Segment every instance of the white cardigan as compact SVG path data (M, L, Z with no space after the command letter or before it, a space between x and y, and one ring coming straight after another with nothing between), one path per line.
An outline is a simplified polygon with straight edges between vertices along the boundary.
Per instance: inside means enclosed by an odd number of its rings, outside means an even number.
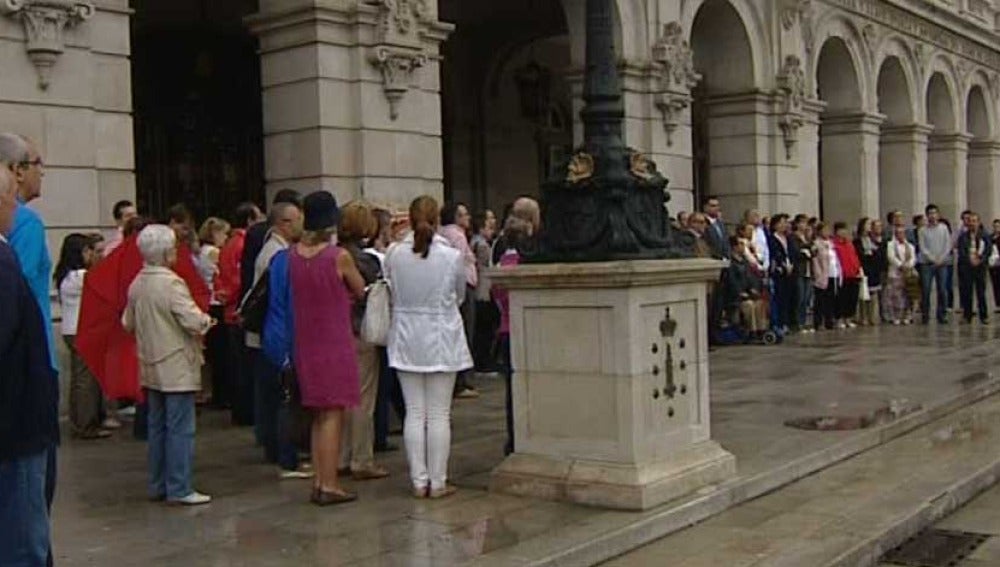
M466 277L461 253L449 246L447 240L435 234L427 259L413 252L413 237L412 233L401 242L390 248L386 255L385 272L392 291L393 313L388 342L389 365L399 371L420 373L456 372L471 368L473 364L468 347L459 307L465 297Z

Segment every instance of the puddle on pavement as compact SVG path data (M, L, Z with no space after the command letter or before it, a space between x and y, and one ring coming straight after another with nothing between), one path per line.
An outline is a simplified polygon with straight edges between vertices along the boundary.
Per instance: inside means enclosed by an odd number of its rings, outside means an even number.
M906 400L893 400L888 404L866 414L851 416L810 416L785 420L784 425L793 428L812 431L845 431L865 429L891 423L905 416L920 410L922 406L918 404L911 404Z
M988 372L978 372L963 377L959 379L959 383L966 388L972 388L993 379L992 373Z

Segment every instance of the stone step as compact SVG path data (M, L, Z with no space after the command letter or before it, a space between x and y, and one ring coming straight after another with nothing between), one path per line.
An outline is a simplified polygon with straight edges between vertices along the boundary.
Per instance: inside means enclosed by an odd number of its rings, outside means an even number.
M686 567L708 566L813 567L866 567L880 564L880 557L995 484L1000 476L1000 396L995 395L919 428L881 446L770 493L726 511L702 523L676 533L606 563L608 567L652 565Z
M921 410L908 414L893 422L857 432L840 441L797 459L782 463L760 473L742 476L724 484L708 488L696 494L641 513L609 511L587 516L583 522L568 521L562 528L479 557L468 564L477 566L526 565L539 566L594 565L629 552L713 517L727 510L889 443L907 434L1000 392L1000 379L985 374L979 380L970 380L965 391L927 404Z

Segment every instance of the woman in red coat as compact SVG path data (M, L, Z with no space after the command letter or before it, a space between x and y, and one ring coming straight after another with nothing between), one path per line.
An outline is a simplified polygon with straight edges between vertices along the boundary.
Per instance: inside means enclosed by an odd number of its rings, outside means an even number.
M847 327L853 328L857 326L853 321L856 314L860 288L863 273L860 260L853 244L847 224L843 222L836 222L834 226L835 234L833 241L833 245L839 261L841 269L842 287L837 299L837 309L838 327L842 328Z

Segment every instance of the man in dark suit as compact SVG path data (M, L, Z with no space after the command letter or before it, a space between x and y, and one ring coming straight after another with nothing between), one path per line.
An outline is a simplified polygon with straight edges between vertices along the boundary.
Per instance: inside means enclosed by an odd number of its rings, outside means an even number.
M46 495L46 478L48 455L58 445L58 381L52 366L42 313L22 272L20 264L6 237L11 230L17 204L14 177L7 164L0 164L0 368L4 368L0 375L0 565L18 565L40 567L51 563L49 517Z
M731 250L729 242L729 235L722 218L720 202L718 198L714 196L706 196L702 201L702 211L708 219L709 225L706 230L704 236L712 250L712 256L717 259L728 259L731 254Z

